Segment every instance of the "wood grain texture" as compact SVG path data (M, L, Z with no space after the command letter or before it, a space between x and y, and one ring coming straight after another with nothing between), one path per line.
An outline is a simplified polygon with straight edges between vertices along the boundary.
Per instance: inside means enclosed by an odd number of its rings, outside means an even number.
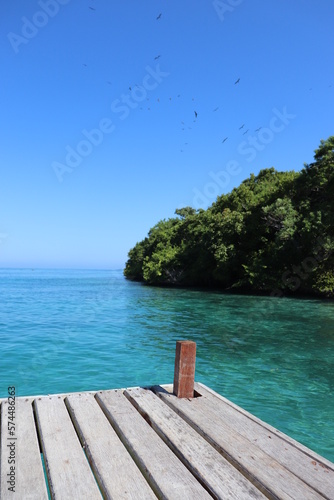
M212 498L208 493L150 426L124 395L122 391L106 391L97 395L97 399L115 429L131 455L159 498L169 498L175 500L183 500L188 498L201 499L207 499Z
M284 499L316 499L323 498L323 496L290 471L288 467L281 464L277 457L272 456L265 452L252 441L253 435L238 432L238 426L231 420L229 425L222 414L221 405L218 400L203 396L189 400L181 400L170 394L157 389L156 391L162 400L181 416L187 422L232 464L235 468L239 470L253 483L263 491L269 491L273 497Z
M153 428L178 457L215 498L243 499L264 498L263 494L238 471L180 417L156 396L150 391L142 389L126 390L125 395L147 420ZM181 400L174 395L175 399Z
M151 489L123 444L110 424L93 395L70 395L65 401L71 414L82 444L85 448L87 456L99 485L101 490L106 498L142 500L156 498Z
M1 451L0 466L1 486L0 499L15 499L43 500L48 498L47 490L42 463L41 455L38 442L37 431L35 425L31 400L22 398L17 398L15 402L15 435L16 439L13 440L8 433L8 422L13 422L8 417L8 402L4 401L1 405ZM10 471L11 464L8 463L9 452L10 448L7 446L11 443L15 443L15 493L9 490L8 477L7 475Z
M197 391L201 393L203 397L198 399L197 404L201 406L218 421L222 420L266 453L277 460L281 464L325 497L329 499L334 498L334 469L333 464L303 445L242 409L228 400L213 392L208 388L202 384L196 384Z
M62 499L77 498L89 498L90 500L101 499L101 494L97 485L66 408L62 397L42 397L34 401L41 443L49 481L50 489L52 497L58 500Z

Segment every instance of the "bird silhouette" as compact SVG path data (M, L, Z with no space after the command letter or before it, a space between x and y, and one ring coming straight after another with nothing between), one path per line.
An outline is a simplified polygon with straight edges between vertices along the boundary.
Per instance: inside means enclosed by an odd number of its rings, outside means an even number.
M156 19L159 20L161 18L162 14L161 12L157 17Z
M225 137L223 141L222 142L222 143L227 142L225 141L229 138L227 137Z
M235 82L235 84L238 84L240 82L240 78L238 78Z
M96 9L90 6L89 5L89 9L95 11L96 11Z
M157 60L162 56L160 54L153 59Z
M195 116L195 120L197 118L198 114L195 110L194 112Z
M248 129L242 134L245 135L248 133L249 129Z
M218 110L219 108L220 107L216 107L213 111L214 112Z
M263 128L261 127L258 128L254 131L257 132L261 130Z
M239 126L239 130L242 130L240 129L244 128L245 124L243 124L240 128Z

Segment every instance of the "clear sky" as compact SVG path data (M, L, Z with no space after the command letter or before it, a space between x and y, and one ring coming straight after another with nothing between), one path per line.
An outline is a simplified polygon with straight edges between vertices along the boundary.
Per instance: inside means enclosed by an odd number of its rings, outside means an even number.
M1 112L0 267L123 268L129 250L159 220L173 216L175 209L190 205L196 208L206 208L222 193L229 192L252 173L273 166L278 170L300 170L305 162L310 162L320 141L333 135L334 71L334 4L332 0L144 0L3 0L0 24L2 67L0 97Z

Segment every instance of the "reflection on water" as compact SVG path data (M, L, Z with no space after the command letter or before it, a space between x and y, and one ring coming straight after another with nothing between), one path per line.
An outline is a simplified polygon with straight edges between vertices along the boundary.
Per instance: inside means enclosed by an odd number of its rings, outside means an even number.
M329 301L243 296L191 290L152 288L125 281L120 271L47 271L1 270L0 275L0 343L1 347L0 386L0 397L6 397L8 385L15 385L19 394L26 395L168 383L173 381L175 340L190 339L197 342L196 378L256 415L334 461L334 394L334 303Z

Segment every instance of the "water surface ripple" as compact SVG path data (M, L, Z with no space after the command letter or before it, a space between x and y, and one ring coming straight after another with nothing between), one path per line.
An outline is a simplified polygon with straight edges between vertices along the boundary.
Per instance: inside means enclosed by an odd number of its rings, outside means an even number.
M153 288L126 281L120 271L20 270L0 270L0 345L1 353L0 376L0 397L7 397L7 386L16 386L19 395L33 395L170 383L173 379L175 340L189 339L197 342L196 380L201 381L231 400L334 462L334 303L329 301L233 295L195 290Z

